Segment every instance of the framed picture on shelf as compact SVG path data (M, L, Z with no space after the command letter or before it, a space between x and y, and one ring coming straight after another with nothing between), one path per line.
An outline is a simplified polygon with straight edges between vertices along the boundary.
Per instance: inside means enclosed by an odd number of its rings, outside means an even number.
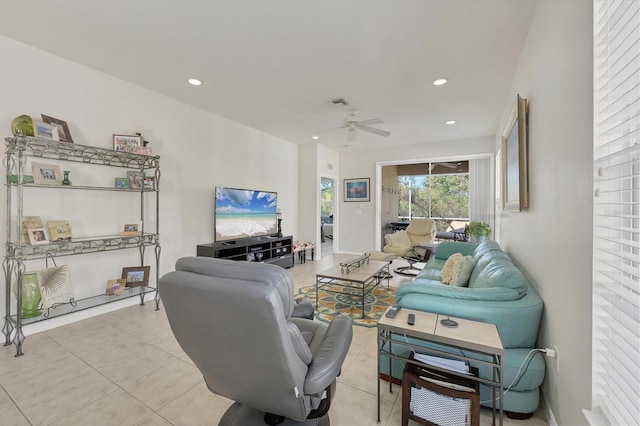
M370 202L370 178L358 178L356 179L344 179L344 202Z
M127 178L115 178L115 188L122 189L129 189L129 179Z
M124 267L122 271L122 277L126 282L126 287L135 287L146 286L148 285L150 270L150 266L142 266L140 267Z
M47 115L41 114L44 123L52 125L56 127L58 131L58 140L62 142L66 142L73 143L73 142L68 126L66 122Z
M108 295L121 295L124 293L126 286L126 279L111 279L107 281L106 291L105 294Z
M41 227L42 228L32 228L27 230L27 231L31 245L45 244L49 243L46 234L45 229Z
M70 225L67 220L55 220L53 221L48 221L47 226L51 240L52 241L72 240L72 233Z
M137 153L139 148L143 147L143 140L142 136L138 135L120 135L114 134L113 137L114 149L115 151L131 153Z
M156 178L154 177L144 177L143 184L143 189L146 190L155 190L156 188Z
M127 222L123 224L120 230L120 235L125 236L138 236L142 235L142 222L138 221L130 221L132 222Z
M34 183L44 185L62 185L62 173L60 167L56 165L41 163L34 162L32 165L33 175L34 179Z
M39 137L50 139L55 141L59 141L58 128L54 125L43 122L44 121L33 120L33 124L34 136Z
M23 242L26 243L30 243L30 239L28 231L30 229L39 228L43 228L43 224L42 220L40 216L23 216L22 226Z
M143 171L127 171L127 175L129 182L129 188L132 189L143 189L143 184L145 176Z

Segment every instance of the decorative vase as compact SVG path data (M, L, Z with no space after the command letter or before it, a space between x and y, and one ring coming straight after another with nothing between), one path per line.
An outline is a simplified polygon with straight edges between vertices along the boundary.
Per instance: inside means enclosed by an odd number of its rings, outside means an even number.
M283 219L279 218L277 220L277 236L279 237L283 237L282 230L281 224L282 220Z
M24 319L36 317L42 314L38 308L41 301L41 293L37 281L37 275L34 271L33 273L24 273L22 281L22 299L21 303L22 317ZM17 285L14 281L13 290L14 294L17 298Z
M31 117L27 115L21 115L12 120L11 125L11 129L14 136L18 136L20 134L27 136L34 136L33 121Z
M70 186L72 185L70 180L69 179L69 175L70 171L63 171L63 176L62 185L66 185Z

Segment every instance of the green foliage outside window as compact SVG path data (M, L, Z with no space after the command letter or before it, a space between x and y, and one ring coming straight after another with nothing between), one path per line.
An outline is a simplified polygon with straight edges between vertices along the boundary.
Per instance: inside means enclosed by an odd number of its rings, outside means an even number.
M334 195L334 188L332 180L322 180L321 185L321 217L328 217L333 215Z
M399 177L399 187L400 193L398 211L399 219L409 220L415 217L428 217L436 219L437 229L445 231L451 219L469 219L469 174L452 174L450 175L412 176L405 176Z

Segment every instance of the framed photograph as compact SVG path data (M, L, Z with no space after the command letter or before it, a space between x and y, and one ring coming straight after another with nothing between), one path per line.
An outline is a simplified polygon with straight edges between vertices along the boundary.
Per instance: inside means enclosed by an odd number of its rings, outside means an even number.
M129 179L127 178L115 178L115 188L122 189L128 189L130 188L129 183Z
M131 153L137 153L137 150L141 147L143 147L143 140L142 136L136 135L120 135L114 134L113 137L114 149L115 151Z
M512 110L502 135L502 197L504 210L518 212L528 207L528 201L529 193L528 189L527 134L527 122L528 104L527 100L517 95L517 100Z
M41 227L42 228L32 228L27 230L30 242L33 245L44 244L50 243L46 236L45 229Z
M142 235L142 222L138 221L130 221L132 222L127 222L123 224L120 231L120 235L125 236L138 236Z
M344 179L344 202L370 202L370 178L358 178L356 179Z
M150 270L150 266L143 266L139 267L127 267L123 268L122 273L122 277L126 282L126 287L133 287L146 286L148 285Z
M59 141L58 128L54 125L43 122L44 121L33 120L34 136L39 137L50 139L55 141Z
M60 167L56 165L53 165L42 163L33 162L32 166L34 181L36 184L49 185L61 185L63 176Z
M57 241L72 240L72 233L70 225L67 220L55 220L53 221L47 221L47 226L51 240L52 241Z
M73 143L73 142L68 126L66 122L47 115L41 114L42 119L44 123L47 123L54 126L58 129L58 133L59 141Z
M111 279L107 281L106 291L105 294L108 295L121 295L124 293L126 286L126 279Z
M156 178L154 177L144 177L143 184L143 189L146 190L155 190L156 188Z
M143 186L145 175L143 171L127 171L127 175L129 182L129 188L132 189L143 189Z
M23 216L22 230L23 238L23 243L30 243L30 239L28 229L43 228L43 223L41 217L37 216Z

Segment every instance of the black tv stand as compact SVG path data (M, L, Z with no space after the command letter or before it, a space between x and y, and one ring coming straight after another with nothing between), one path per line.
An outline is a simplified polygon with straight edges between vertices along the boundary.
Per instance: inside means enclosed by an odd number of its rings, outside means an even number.
M249 261L269 263L278 265L284 268L289 268L294 265L293 244L293 236L284 236L282 237L270 237L263 239L252 239L248 238L243 240L228 241L206 244L197 245L197 256L229 259L232 260Z

